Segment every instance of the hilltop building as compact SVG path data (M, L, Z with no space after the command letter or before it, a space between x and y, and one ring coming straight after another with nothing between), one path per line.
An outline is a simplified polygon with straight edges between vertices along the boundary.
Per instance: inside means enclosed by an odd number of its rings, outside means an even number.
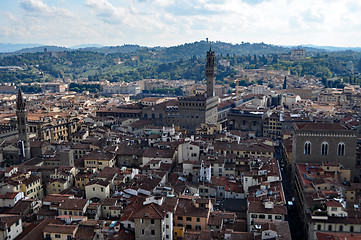
M292 59L290 60L297 60L306 58L306 53L305 55L306 51L304 49L298 48L297 49L293 49L291 52L290 58Z

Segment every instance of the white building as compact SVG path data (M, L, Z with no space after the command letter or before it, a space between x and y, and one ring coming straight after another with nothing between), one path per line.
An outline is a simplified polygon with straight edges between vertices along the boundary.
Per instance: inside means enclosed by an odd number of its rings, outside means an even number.
M15 239L18 235L22 233L23 230L21 216L17 215L0 215L0 227L1 225L0 232L0 240L10 240Z

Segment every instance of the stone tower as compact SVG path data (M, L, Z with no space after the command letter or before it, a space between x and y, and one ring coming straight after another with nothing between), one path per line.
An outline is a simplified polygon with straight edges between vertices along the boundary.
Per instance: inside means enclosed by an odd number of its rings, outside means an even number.
M68 150L66 150L60 151L60 165L63 166L67 166L74 167L74 155L73 155L74 153L72 149Z
M19 139L18 145L19 149L19 156L21 160L28 159L30 159L30 147L29 134L28 123L27 112L25 106L25 101L24 101L21 89L19 87L18 91L17 102L16 116L17 114L17 123Z
M200 94L193 96L179 97L178 102L179 122L181 129L186 129L190 133L195 133L196 129L205 123L212 124L216 123L218 118L218 112L217 108L218 104L218 96L215 96L215 90L214 92L216 71L215 60L215 53L211 49L207 52L207 56L205 69L207 81L207 90L205 94Z
M206 97L209 98L214 97L215 95L215 90L214 92L215 84L216 70L215 57L215 53L210 47L210 49L207 53L206 63L205 70L206 77L207 81L207 86Z

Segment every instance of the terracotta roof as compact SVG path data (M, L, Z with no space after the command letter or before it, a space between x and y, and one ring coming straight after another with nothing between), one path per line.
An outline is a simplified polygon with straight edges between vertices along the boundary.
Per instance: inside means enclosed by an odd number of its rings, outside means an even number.
M14 199L17 194L20 194L17 192L8 192L4 194L2 198L5 199Z
M192 199L190 199L180 198L179 201L178 206L177 204L175 215L182 216L204 217L208 217L208 212L209 214L210 209L206 208L202 208L200 207L198 208L192 204Z
M43 233L44 228L50 223L57 221L55 219L45 218L44 219L38 220L36 220L33 222L23 230L23 232L14 240L29 240L42 239L44 238Z
M6 223L7 225L7 227L9 227L19 220L20 218L21 220L21 216L17 215L0 215L0 222Z
M24 200L24 199L22 200L17 202L14 207L9 210L8 213L14 214L18 214L22 215L27 213L27 211L31 209L31 206L33 202L33 200Z
M330 201L326 201L326 203L325 203L327 207L343 207L341 203L337 201L333 200L328 200Z
M74 234L78 227L77 225L67 225L53 224L49 224L43 229L44 233L48 232L51 233L69 234Z
M160 206L152 203L148 205L147 205L142 209L136 212L133 216L136 219L164 219L165 215L166 215L167 211Z
M344 126L343 125L336 123L330 123L312 122L308 122L306 123L295 123L294 127L295 126L297 130L316 130L320 131L325 130L349 130Z
M40 177L34 175L30 175L28 178L23 180L22 183L25 183L23 184L27 185L36 181L40 179Z
M175 152L175 150L173 149L164 149L152 148L148 148L150 149L146 149L143 154L143 157L147 157L164 158L172 158Z
M75 239L80 240L85 240L94 239L95 233L94 228L96 227L92 226L88 226L82 225L77 229L77 231L75 235Z
M68 199L72 197L74 197L74 195L68 194L51 194L47 195L44 199L43 202L58 203L62 202L66 199Z
M63 202L59 205L59 209L72 210L83 210L85 206L88 202L88 200L86 199L65 199L64 202Z
M274 214L287 215L287 208L284 206L277 205L275 204L273 208L265 208L264 203L259 201L254 201L249 203L248 210L249 213L257 213Z
M105 187L109 186L109 181L108 181L101 179L95 179L91 181L85 186L95 185L93 184L100 185Z
M84 156L84 160L105 160L109 161L113 159L114 158L114 154L106 152L96 151L94 151L89 154Z
M359 233L343 233L325 232L317 232L316 234L317 240L357 240L361 239L361 234Z

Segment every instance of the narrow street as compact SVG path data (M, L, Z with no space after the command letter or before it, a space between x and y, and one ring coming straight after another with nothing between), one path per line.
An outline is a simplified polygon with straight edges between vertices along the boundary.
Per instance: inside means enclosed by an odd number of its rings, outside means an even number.
M286 200L287 207L288 211L288 215L286 219L289 223L289 225L292 237L293 240L298 240L298 239L302 240L307 239L307 235L306 235L301 222L300 216L295 205L294 196L295 196L294 192L294 188L292 176L292 167L285 162L282 153L281 147L276 147L274 156L278 161L281 169L282 179L282 183ZM291 201L293 205L287 204Z

